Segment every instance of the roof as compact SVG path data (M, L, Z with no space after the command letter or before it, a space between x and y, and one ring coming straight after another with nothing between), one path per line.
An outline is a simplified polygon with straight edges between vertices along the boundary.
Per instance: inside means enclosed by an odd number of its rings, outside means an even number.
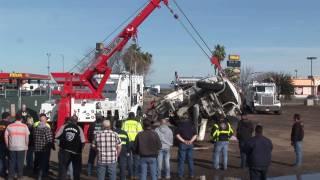
M292 84L295 86L311 86L313 84L311 80L312 79L292 79Z
M51 79L50 76L46 75L33 74L29 73L0 73L0 80L3 81L7 81L9 79L17 79L34 80L49 80Z

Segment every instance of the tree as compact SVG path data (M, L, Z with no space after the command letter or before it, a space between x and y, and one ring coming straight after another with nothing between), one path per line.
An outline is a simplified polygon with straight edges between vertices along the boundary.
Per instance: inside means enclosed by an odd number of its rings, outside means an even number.
M273 82L276 84L278 91L279 94L288 96L293 94L294 92L294 87L292 82L292 78L291 75L282 72L276 73L278 72L267 72L266 74L265 72L265 77L264 81L267 82Z
M239 76L240 75L236 73L234 68L225 68L224 71L225 74L231 82L236 83L238 83L240 78Z
M248 83L249 84L252 79L252 76L254 72L253 68L249 66L244 67L246 68L241 68L240 81L240 83L241 87L245 87Z
M213 55L214 56L218 58L220 64L223 60L224 60L226 56L225 47L221 45L217 44L214 48Z
M133 44L129 46L129 47L125 52L122 57L124 65L126 70L130 72L139 74L143 75L147 75L149 72L151 67L152 61L152 54L151 54L148 52L143 52L140 47L136 44Z

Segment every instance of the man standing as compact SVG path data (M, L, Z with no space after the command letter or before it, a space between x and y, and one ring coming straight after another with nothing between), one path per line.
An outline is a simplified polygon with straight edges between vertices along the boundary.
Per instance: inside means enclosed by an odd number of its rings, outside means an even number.
M293 118L294 122L293 127L292 125L291 138L291 144L294 148L296 156L296 160L294 166L297 167L301 166L302 162L302 143L304 136L304 129L302 121L300 119L300 114L294 114Z
M103 116L99 114L97 115L96 116L96 121L94 123L90 124L90 126L88 130L88 141L92 146L92 143L94 139L95 134L99 131L103 130L102 121L103 123ZM92 169L93 169L96 156L96 149L91 146L90 147L88 161L87 166L87 170L88 176L92 176Z
M97 152L98 161L97 170L98 180L105 180L105 175L107 171L109 178L109 180L116 180L116 167L117 159L120 153L121 149L121 140L118 136L118 134L112 131L111 128L111 124L109 120L104 120L103 122L103 126L104 130L102 131L98 131L95 135L95 137L93 141L93 145L97 150L98 154Z
M80 126L77 125L78 117L76 116L72 116L69 123L67 123L60 128L56 134L55 138L60 140L59 141L59 146L60 148L58 156L59 162L59 179L61 180L65 180L66 178L68 165L72 162L73 172L73 176L74 180L80 180L80 176L82 165L82 150L84 146L85 140L84 134L83 131Z
M261 125L257 125L255 129L255 136L249 139L245 144L244 149L247 156L247 160L249 168L250 178L250 180L266 180L267 178L267 174L268 168L271 162L272 151L273 147L271 140L263 136L263 128Z
M48 170L50 158L50 153L53 143L53 137L52 132L50 128L47 124L47 118L45 114L40 114L40 123L35 127L33 136L35 149L35 170L37 174L38 172L38 179L42 179L42 177L47 177L48 175ZM39 173L38 171L37 173L38 169L39 167Z
M6 112L2 113L2 119L0 122L0 175L4 177L6 177L8 168L8 164L9 152L7 147L5 143L5 136L4 138L5 131L7 127L11 122L10 121L10 114L9 112Z
M140 132L137 136L134 143L134 147L135 151L139 154L140 158L140 169L141 171L140 180L146 180L148 172L147 174L148 166L150 170L151 180L157 180L157 159L159 151L161 148L161 142L158 135L157 134L153 129L152 131L151 123L149 119L145 119L143 124L144 126L144 131Z
M220 118L219 116L219 121L213 125L211 137L214 143L213 156L213 166L215 169L219 169L219 160L221 152L222 152L223 156L223 170L227 170L228 154L228 149L229 141L230 139L233 134L233 130L229 122L228 122L221 116Z
M188 113L186 113L184 118L183 119L184 121L179 124L177 130L177 134L176 136L179 141L178 154L178 177L183 180L184 172L184 165L187 157L187 161L189 169L189 177L192 178L194 177L194 172L193 151L193 144L197 137L195 128L191 121Z
M254 129L252 121L249 120L246 113L244 111L241 116L241 120L238 122L237 133L237 138L239 142L240 155L241 161L241 168L245 168L246 166L246 155L244 151L244 146L247 140L251 138L253 133Z
M126 131L129 137L129 143L130 151L128 159L128 166L129 171L128 173L130 178L137 179L138 179L139 171L139 156L133 151L132 151L135 139L138 133L142 131L143 130L142 127L141 123L136 120L135 118L135 114L132 112L130 112L128 116L128 119L123 123L122 130Z
M159 178L163 177L161 175L163 164L163 159L164 161L164 165L165 169L164 170L166 179L170 179L170 153L171 147L173 144L173 133L172 131L167 124L168 123L168 119L166 118L162 118L160 122L160 126L157 128L155 130L159 137L162 145L162 147L159 153L158 158L158 178Z
M120 154L118 159L120 168L120 180L125 180L126 178L126 173L127 165L128 157L127 159L129 152L129 138L127 132L126 132L120 128L122 128L122 121L118 120L117 119L116 125L116 129L115 131L118 135L120 137L122 146Z
M23 169L25 157L26 150L28 149L29 137L30 132L29 131L27 125L26 125L21 122L22 118L20 114L16 114L16 121L8 126L6 129L5 134L5 143L9 150L9 180L13 179L16 174L18 178L18 179L22 179L23 175Z

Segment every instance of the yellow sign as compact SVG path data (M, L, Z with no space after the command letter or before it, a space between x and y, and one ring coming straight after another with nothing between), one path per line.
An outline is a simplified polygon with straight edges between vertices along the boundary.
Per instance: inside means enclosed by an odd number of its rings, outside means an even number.
M234 61L239 61L240 60L240 56L238 55L229 55L229 60Z
M21 78L24 76L20 73L10 73L9 76L11 78Z

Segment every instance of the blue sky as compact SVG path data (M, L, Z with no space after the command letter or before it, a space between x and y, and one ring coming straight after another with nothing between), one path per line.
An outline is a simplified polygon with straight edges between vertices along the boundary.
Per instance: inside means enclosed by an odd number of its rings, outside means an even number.
M299 0L271 0L267 1L237 0L177 0L192 21L196 25L211 47L218 43L225 45L228 54L240 54L243 67L251 66L255 71L281 71L293 74L295 68L299 75L305 76L310 73L310 65L306 58L308 56L320 56L320 25L319 21L320 13L320 1L316 0L303 1ZM20 71L46 74L47 52L51 53L52 71L61 71L62 67L60 54L64 54L65 58L66 69L70 68L91 48L95 47L95 43L101 40L134 11L146 1L144 0L94 0L90 1L78 0L27 0L0 0L0 70L7 71ZM174 18L170 15L167 9L163 7L158 9L140 26L138 37L141 48L153 54L154 62L150 79L153 83L166 83L172 81L175 69L182 75L205 75L213 73L210 63ZM314 75L320 75L320 59L314 62Z

